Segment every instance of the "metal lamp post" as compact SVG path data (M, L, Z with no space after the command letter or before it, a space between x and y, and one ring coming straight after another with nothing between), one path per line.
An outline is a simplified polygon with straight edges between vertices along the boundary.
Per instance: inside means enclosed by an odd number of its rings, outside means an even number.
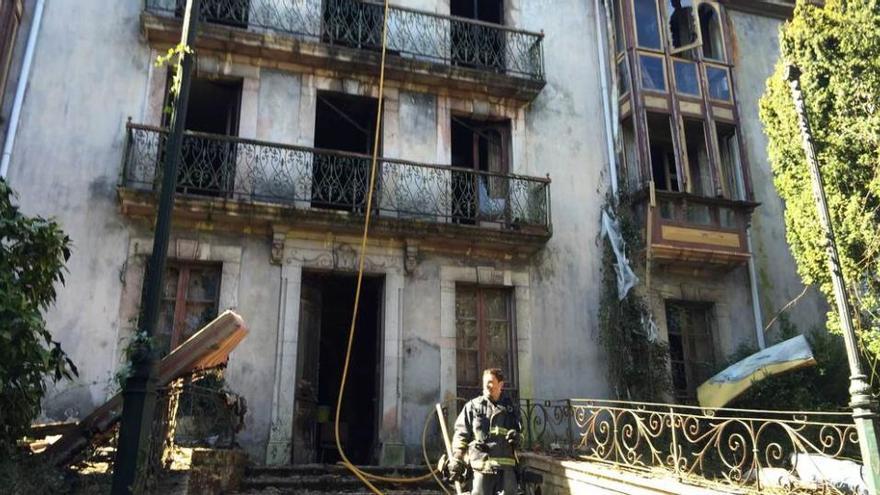
M201 0L187 0L182 29L179 63L176 70L180 77L180 86L172 101L171 131L166 143L159 202L152 253L148 263L143 311L139 323L139 333L145 337L136 340L131 364L132 372L126 380L123 391L123 409L114 466L112 489L113 495L127 495L131 493L137 480L138 472L147 460L146 455L149 451L151 431L156 395L156 361L154 353L149 344L157 326L171 223L171 219L179 159L181 152L193 63L193 56L189 48L193 45L196 34Z
M789 64L786 68L785 78L790 86L811 178L813 193L821 226L825 235L825 244L836 303L840 319L850 370L850 402L857 431L866 478L871 494L876 495L880 492L880 459L877 418L877 404L871 396L870 388L860 362L856 337L852 321L851 307L846 293L833 230L827 205L821 173L815 153L811 131L800 84L801 71L797 66Z

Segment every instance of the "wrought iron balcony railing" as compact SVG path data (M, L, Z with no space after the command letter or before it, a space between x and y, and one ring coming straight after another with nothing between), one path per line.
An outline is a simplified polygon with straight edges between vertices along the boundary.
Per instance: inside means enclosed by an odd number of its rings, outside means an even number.
M184 136L177 181L178 194L265 202L301 208L320 208L364 213L370 169L370 156L265 142L234 137L188 132ZM385 217L415 219L420 221L486 226L493 225L505 229L550 232L549 179L495 173L382 158L377 163L376 191L374 199L374 213ZM163 161L167 130L128 123L123 163L123 183L125 187L150 190L156 186Z
M857 433L851 414L841 413L714 409L678 405L578 399L556 401L520 400L525 449L551 453L643 471L665 471L686 482L699 484L716 483L732 486L750 493L806 493L805 488L819 489L818 493L842 493L828 480L807 480L806 470L829 459L857 461L860 456ZM830 468L828 474L839 469Z
M543 34L514 29L499 25L459 17L447 16L400 7L390 7L388 15L387 48L391 55L453 66L464 67L538 81L544 81L542 42ZM267 31L329 44L377 51L381 45L383 4L365 0L202 0L202 19L206 22L255 31ZM185 0L145 0L147 12L165 16L181 16Z

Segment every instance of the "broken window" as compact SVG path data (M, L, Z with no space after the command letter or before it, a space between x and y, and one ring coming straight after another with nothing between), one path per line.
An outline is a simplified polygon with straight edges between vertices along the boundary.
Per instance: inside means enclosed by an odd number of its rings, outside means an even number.
M313 207L358 211L364 211L370 176L371 157L375 134L375 121L378 108L378 100L374 98L320 91L317 96L314 147L325 151L316 152L312 172L312 194L311 203Z
M696 398L696 388L711 377L715 367L715 360L711 326L711 314L712 308L710 304L679 301L666 301L666 319L673 387L676 399L682 402L693 402Z
M720 165L723 182L724 192L724 196L729 199L736 200L743 200L745 196L742 180L738 138L737 137L736 127L733 125L716 122L716 127L719 150Z
M364 49L381 49L384 14L384 7L380 4L355 0L324 0L323 9L323 38L326 43Z
M159 318L155 332L157 348L161 356L165 356L184 342L218 315L219 298L221 275L221 265L190 262L168 261L165 271Z
M684 130L690 183L688 188L690 193L699 196L713 196L714 188L710 168L709 158L704 123L698 120L684 119Z
M693 0L669 0L666 7L668 19L669 48L671 53L678 53L695 47L700 44L700 34L697 26L696 17L696 13L693 4Z
M178 171L178 191L182 193L215 196L227 195L232 192L235 173L236 157L236 142L217 136L237 136L239 117L242 80L213 79L196 77L191 82L185 125L185 129L197 134L188 133L183 137L181 159ZM170 125L170 112L164 114L164 127ZM170 89L171 76L169 71L168 84ZM166 95L170 98L170 91L166 91Z
M200 5L201 11L201 19L209 23L218 24L242 28L247 28L249 19L250 7L250 0L202 0ZM186 0L177 0L176 16L183 17L186 5Z
M451 29L452 59L455 64L469 67L488 68L503 72L505 66L505 52L504 31L487 25L465 21L451 20ZM500 25L504 24L504 13L503 0L450 0L450 12L451 16Z
M623 169L625 173L624 177L630 191L635 191L643 184L638 161L638 151L636 138L636 134L632 118L628 118L621 123L621 130L623 153Z
M652 175L656 189L668 191L680 191L680 187L676 167L675 152L671 130L670 118L666 115L649 113L647 117Z
M451 143L452 167L472 170L478 173L452 172L452 192L453 196L452 215L457 222L472 223L478 220L504 222L507 213L508 181L506 175L509 170L509 152L510 120L490 121L454 116L451 121Z
M634 0L633 2L636 30L636 35L637 43L639 47L661 50L661 39L656 0Z
M505 389L512 398L516 398L518 383L516 375L514 328L512 322L512 311L511 292L507 289L456 285L456 373L458 397L470 398L480 395L482 391L481 373L483 369L496 367L501 369L505 376Z
M718 13L714 7L708 4L701 4L698 9L699 13L700 30L702 39L702 45L703 55L706 59L722 61L725 59L721 26Z

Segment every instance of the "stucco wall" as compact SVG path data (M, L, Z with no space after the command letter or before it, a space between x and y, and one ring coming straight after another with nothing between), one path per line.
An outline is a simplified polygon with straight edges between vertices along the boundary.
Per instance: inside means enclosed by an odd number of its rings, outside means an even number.
M766 87L766 81L773 71L779 57L779 32L782 20L735 11L728 11L733 40L734 64L733 78L740 117L740 133L745 142L755 200L761 203L753 216L752 231L761 304L765 324L790 301L799 295L804 287L796 271L796 266L785 238L785 228L783 214L785 206L775 189L766 150L768 141L759 118L758 102ZM811 287L800 301L786 312L802 332L815 327L824 328L827 306L823 297Z

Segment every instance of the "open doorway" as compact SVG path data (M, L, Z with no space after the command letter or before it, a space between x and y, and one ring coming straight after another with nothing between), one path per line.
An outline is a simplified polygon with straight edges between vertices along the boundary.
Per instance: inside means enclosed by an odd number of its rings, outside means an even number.
M508 184L505 175L509 170L509 154L510 120L480 120L452 115L451 124L451 158L453 167L473 170L484 174L475 173L453 172L452 179L452 194L453 198L452 215L455 222L472 224L478 220L498 222L505 220L507 209Z
M366 193L368 188L370 160L364 156L352 156L351 152L361 155L370 155L373 150L375 123L378 99L340 93L320 91L317 98L314 146L319 149L336 151L343 153L322 152L315 155L312 178L312 206L316 207L352 211L363 211L366 205Z
M357 279L354 275L322 272L305 272L302 279L296 400L294 426L293 463L333 463L339 460L334 433L334 417L348 338ZM355 337L343 405L340 417L340 439L346 454L353 463L362 465L375 463L375 447L380 390L380 347L383 281L380 277L364 277Z
M452 59L456 65L470 67L487 68L502 72L505 66L505 44L502 30L483 24L452 20L451 27ZM450 0L450 16L474 20L484 23L504 25L504 9L503 0Z

